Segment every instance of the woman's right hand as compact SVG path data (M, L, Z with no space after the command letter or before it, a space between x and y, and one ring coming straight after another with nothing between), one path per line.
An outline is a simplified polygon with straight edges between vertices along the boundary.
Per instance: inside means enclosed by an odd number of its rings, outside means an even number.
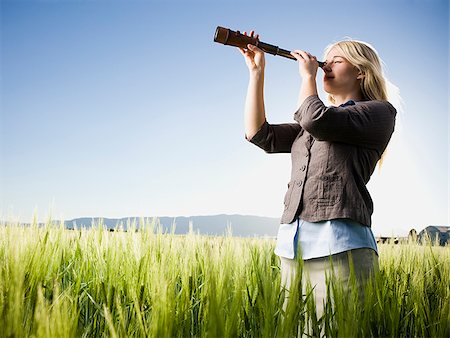
M246 48L238 48L244 57L248 68L251 73L255 72L260 73L264 72L265 64L265 58L264 53L262 50L255 46L248 44ZM256 32L252 31L250 33L250 37L254 37ZM256 38L259 38L259 35L256 34ZM245 31L243 35L248 35Z

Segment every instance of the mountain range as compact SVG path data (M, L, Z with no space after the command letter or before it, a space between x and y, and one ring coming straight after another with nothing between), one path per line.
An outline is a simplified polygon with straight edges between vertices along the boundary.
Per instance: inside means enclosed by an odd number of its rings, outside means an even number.
M278 218L265 217L248 215L223 215L179 217L130 217L117 219L115 218L103 218L97 217L91 218L85 217L65 221L65 227L69 229L80 228L88 228L101 225L111 231L121 229L126 230L131 227L140 228L152 226L164 233L186 234L190 231L204 235L224 235L228 234L239 237L276 237L280 219Z

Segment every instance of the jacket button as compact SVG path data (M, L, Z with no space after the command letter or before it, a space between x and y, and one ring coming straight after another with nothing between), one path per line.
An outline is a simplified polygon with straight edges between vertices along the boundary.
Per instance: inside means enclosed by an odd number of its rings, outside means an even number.
M306 167L306 165L302 165L300 169L301 171L305 171Z
M301 180L297 182L297 184L299 187L302 186L303 182L302 180Z

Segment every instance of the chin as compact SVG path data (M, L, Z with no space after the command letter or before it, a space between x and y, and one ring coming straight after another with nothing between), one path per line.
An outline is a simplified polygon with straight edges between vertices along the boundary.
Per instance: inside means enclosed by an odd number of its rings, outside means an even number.
M330 87L325 84L324 83L324 87L323 88L326 93L332 95L332 91Z
M332 90L332 87L328 81L324 81L323 84L323 88L326 93L331 94Z

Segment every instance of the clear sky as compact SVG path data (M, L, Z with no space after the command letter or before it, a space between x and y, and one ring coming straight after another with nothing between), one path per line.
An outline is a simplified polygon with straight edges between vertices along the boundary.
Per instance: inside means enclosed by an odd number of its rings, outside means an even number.
M305 49L322 59L323 49L330 43L348 37L369 42L377 49L385 63L387 77L400 88L404 106L383 168L373 176L369 186L375 205L373 230L376 235L404 234L413 227L419 230L430 224L449 225L449 71L449 4L447 0L411 1L174 1L16 1L1 0L1 29L0 218L28 221L36 211L39 219L70 219L78 217L182 216L233 213L279 217L290 172L290 156L286 154L267 154L244 139L243 110L248 78L248 72L241 54L234 48L212 42L217 25L241 31L255 29L264 41L288 49ZM267 119L271 123L292 122L300 83L297 64L292 60L267 55L265 94Z

